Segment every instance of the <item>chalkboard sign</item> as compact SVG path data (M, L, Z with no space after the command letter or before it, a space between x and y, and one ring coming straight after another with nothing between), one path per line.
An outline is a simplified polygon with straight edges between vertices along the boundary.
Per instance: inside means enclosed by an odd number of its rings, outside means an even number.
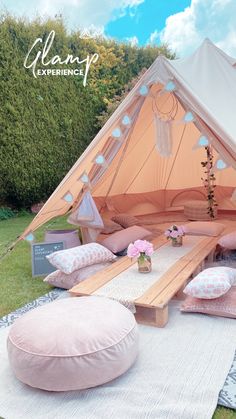
M32 250L31 254L32 258L32 276L44 276L55 271L57 269L56 268L52 266L46 258L46 256L56 251L63 250L64 248L64 243L62 242L54 242L52 243L44 242L42 243L36 243L32 244Z

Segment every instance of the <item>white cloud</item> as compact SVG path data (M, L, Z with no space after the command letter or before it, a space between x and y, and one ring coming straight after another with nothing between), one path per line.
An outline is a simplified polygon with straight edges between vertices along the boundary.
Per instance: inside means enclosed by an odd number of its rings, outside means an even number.
M235 23L236 9L236 0L192 0L190 7L187 7L184 11L168 17L166 21L166 25L160 35L160 40L168 44L170 48L178 54L178 56L184 56L191 53L199 46L203 39L207 37L226 52L236 57L236 27Z
M135 46L138 45L138 41L139 42L137 37L135 36L131 37L127 37L126 40L131 46Z
M96 27L103 28L110 20L115 19L126 14L132 14L138 6L146 0L63 0L39 0L35 2L28 0L21 1L20 5L16 2L5 0L0 0L0 6L18 15L22 15L31 18L37 15L44 17L50 16L51 17L55 17L55 15L62 15L68 27L73 29L90 27L92 24Z
M147 41L147 44L155 44L159 39L159 37L160 33L156 30L150 34L150 36Z

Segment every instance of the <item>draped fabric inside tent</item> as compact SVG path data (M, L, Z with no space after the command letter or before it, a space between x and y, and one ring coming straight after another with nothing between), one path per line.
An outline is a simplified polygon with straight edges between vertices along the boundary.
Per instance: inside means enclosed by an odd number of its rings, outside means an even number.
M99 234L104 227L103 221L98 211L95 203L89 191L87 191L84 195L82 200L70 215L68 218L68 223L75 225L79 225L81 228L83 242L87 242L96 241Z
M129 144L118 171L116 171L118 163L121 158L122 150L117 154L116 158L107 170L106 174L94 188L93 196L98 197L97 202L100 208L105 204L109 188L109 202L117 212L130 212L136 215L167 210L181 205L192 198L205 199L205 194L201 179L204 174L201 164L206 158L206 152L204 148L193 149L201 134L193 122L184 122L185 111L181 104L173 99L173 95L169 93L159 96L158 92L161 87L156 85L151 88L151 93L147 98L140 113L139 118L130 137ZM156 148L156 122L154 118L158 108L159 116L164 119L171 111L176 113L174 120L170 121L173 141L171 155L167 158L160 155ZM216 172L217 183L216 196L225 197L224 193L230 196L229 187L235 188L236 182L236 172L232 169L226 169L226 172ZM153 101L156 105L153 116ZM215 160L219 154L215 152ZM227 206L232 207L231 201ZM226 173L231 172L230 177ZM114 173L116 176L114 181Z
M160 56L155 61L109 119L54 192L20 238L26 238L36 229L47 221L54 217L75 209L89 190L100 212L108 209L118 212L126 212L136 215L175 209L183 206L184 202L193 199L206 199L206 193L201 180L205 173L200 163L206 159L205 143L212 145L214 152L214 162L220 160L219 167L225 170L215 170L216 180L215 195L219 208L235 210L236 204L231 200L236 184L236 135L235 112L236 82L236 60L228 56L207 39L192 56L184 59L170 60ZM200 137L205 141L199 146Z

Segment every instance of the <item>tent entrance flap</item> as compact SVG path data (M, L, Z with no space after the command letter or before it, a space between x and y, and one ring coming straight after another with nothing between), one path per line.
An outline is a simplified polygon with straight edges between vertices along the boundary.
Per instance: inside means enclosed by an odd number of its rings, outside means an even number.
M67 220L70 224L77 225L81 226L82 235L83 239L83 243L92 242L90 241L95 241L100 232L104 227L103 221L98 211L95 203L91 195L90 191L87 191L84 195L82 200L78 206L70 215Z

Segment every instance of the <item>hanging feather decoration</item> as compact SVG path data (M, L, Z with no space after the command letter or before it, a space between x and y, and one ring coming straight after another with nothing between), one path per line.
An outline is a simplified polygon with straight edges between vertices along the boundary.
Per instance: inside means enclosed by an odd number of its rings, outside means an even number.
M169 120L165 120L161 119L155 112L154 116L155 136L155 138L156 148L160 155L167 158L171 156L172 152L172 136L171 121Z

